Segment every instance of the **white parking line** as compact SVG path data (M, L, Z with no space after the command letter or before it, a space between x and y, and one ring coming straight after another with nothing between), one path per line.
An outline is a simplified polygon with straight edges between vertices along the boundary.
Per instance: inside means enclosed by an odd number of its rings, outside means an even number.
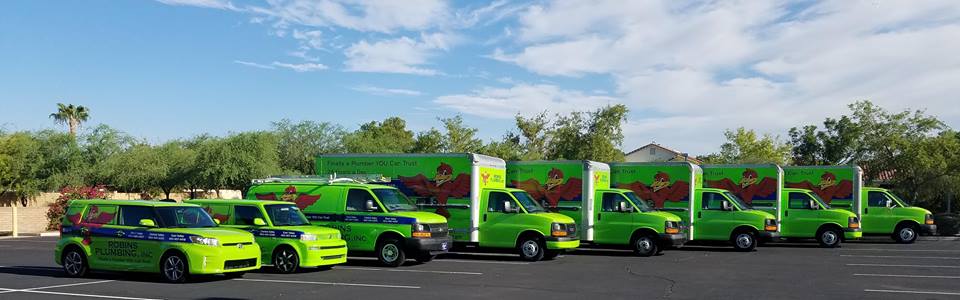
M838 250L845 251L879 251L902 252L960 252L960 250L953 250L931 249L885 249L873 248L859 249L841 248Z
M960 276L951 276L929 275L910 275L888 274L853 274L853 276L857 276L880 277L889 277L912 278L928 278L949 279L960 279Z
M21 289L4 289L5 291L0 293L23 292L38 290L55 288L73 286L93 284L111 282L115 280L102 280L100 281L84 282L68 284L49 286Z
M378 271L401 272L426 273L447 274L470 275L483 275L483 273L471 272L449 271L423 270L399 269L368 268L362 267L355 267L339 266L335 269L357 270L370 271Z
M960 292L953 292L931 291L920 291L898 290L883 290L869 289L865 289L864 292L890 293L895 293L918 294L941 295L947 295L956 296L960 295Z
M63 292L41 291L47 289L58 288L83 285L95 284L111 282L115 280L101 280L99 281L83 282L77 283L47 286L23 289L16 289L0 288L0 294L7 293L28 293L47 294L82 297L116 299L139 300L155 300L157 299L145 298L127 297L91 294L71 293Z
M842 257L850 257L873 258L897 258L920 259L935 259L956 260L960 260L960 257L940 257L932 256L934 257L928 256L893 256L871 255L839 255Z
M420 289L420 286L387 285L373 284L350 283L330 282L299 281L287 280L252 279L242 278L240 279L232 279L240 281L265 282L280 283L303 284L324 285L350 286L371 287L391 288L412 289Z
M449 259L437 259L432 262L455 262L472 263L491 264L495 264L518 265L527 265L531 263L527 262L517 262L495 261L472 260Z
M905 265L899 264L901 265L889 264L845 264L848 266L856 266L879 267L905 267L928 268L960 268L960 266L954 266L932 265Z

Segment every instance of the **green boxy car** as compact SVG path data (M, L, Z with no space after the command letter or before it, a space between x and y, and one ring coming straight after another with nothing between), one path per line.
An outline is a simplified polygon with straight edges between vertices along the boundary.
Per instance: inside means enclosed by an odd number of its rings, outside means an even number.
M419 211L416 205L396 189L386 186L356 183L350 180L342 181L313 178L271 178L256 181L247 194L248 199L279 200L293 202L302 210L312 224L339 229L351 253L368 254L372 252L383 265L393 267L401 266L407 258L411 257L420 262L430 262L437 254L449 251L452 245L452 239L448 233L446 218L435 213Z
M212 274L225 274L232 277L242 276L244 272L260 269L260 249L251 233L237 229L221 227L198 205L138 200L74 200L69 203L61 223L61 237L56 246L55 259L63 268L68 276L79 277L86 275L90 270L129 271L159 273L162 279L169 282L185 282L191 275Z
M242 229L252 233L261 250L261 260L272 264L276 270L282 273L292 273L303 267L318 267L325 268L347 262L347 246L337 229L312 225L295 204L282 201L206 199L186 200L187 203L197 204L204 208L212 217L220 222L221 226Z

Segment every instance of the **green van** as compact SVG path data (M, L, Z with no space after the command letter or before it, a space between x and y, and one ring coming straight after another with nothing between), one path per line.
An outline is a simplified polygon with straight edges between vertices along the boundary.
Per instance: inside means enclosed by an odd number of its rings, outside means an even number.
M437 254L449 251L452 243L445 217L433 213L420 211L416 205L395 188L380 185L362 184L349 179L331 180L319 178L276 178L254 180L254 185L248 190L247 199L280 200L292 202L303 212L312 224L339 229L351 253L373 253L383 265L394 267L402 265L408 256L420 262L430 262Z
M347 247L338 230L332 228L313 226L295 204L282 201L266 201L231 199L197 199L184 201L199 205L220 222L221 226L242 229L252 233L261 250L261 260L269 262L281 273L292 273L303 267L314 267L327 268L337 264L345 263L347 259Z
M199 205L137 200L74 200L69 202L60 226L61 237L57 243L54 256L56 263L61 265L68 276L83 277L91 270L128 271L159 273L162 279L169 282L185 282L191 275L212 274L225 274L232 277L242 276L245 272L261 268L260 249L251 233L240 230L220 227Z

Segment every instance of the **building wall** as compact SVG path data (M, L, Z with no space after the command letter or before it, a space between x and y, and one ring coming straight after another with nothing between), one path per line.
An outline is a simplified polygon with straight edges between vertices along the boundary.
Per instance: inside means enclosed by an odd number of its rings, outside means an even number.
M20 233L38 233L46 231L47 220L46 215L47 209L44 207L18 207L17 212L19 221L18 224ZM12 232L13 228L13 207L0 207L0 232Z
M646 147L648 148L643 148L624 157L626 162L665 162L670 160L674 158L675 154L671 152L658 148L654 147ZM654 149L652 155L650 149Z

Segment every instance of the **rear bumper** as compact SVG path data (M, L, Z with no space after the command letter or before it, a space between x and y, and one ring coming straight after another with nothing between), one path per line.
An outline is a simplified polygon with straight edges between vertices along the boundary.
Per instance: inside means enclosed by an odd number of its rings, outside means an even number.
M675 234L660 234L659 239L662 245L670 247L678 247L683 245L689 241L688 235L685 233L679 233Z
M923 224L925 225L921 225L921 232L919 233L926 235L936 235L937 231L937 226L935 225L929 225Z
M408 251L417 253L428 252L432 255L435 254L445 253L449 251L453 244L453 240L451 236L445 236L447 237L425 238L406 238L405 245Z
M556 250L570 250L579 247L580 243L579 239L575 237L545 237L547 249Z
M759 232L757 237L759 241L766 242L770 241L774 241L780 238L781 235L780 232L772 231L762 231L760 232Z

